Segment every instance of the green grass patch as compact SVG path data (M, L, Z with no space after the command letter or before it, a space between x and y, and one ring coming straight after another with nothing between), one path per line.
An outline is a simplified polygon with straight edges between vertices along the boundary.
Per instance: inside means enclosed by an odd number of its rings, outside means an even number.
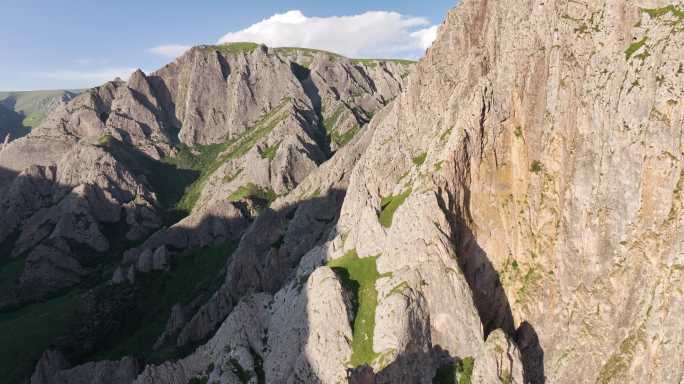
M344 106L338 106L330 116L323 121L323 126L330 140L335 143L338 147L342 147L347 144L361 131L362 127L356 124L350 129L344 133L340 133L336 126L340 124L340 120L346 109Z
M393 59L351 59L352 63L357 64L362 64L368 66L369 68L373 68L377 67L381 63L393 63L406 66L412 65L417 62L409 60Z
M453 128L448 128L440 137L440 141L445 141L451 134L453 130Z
M37 362L43 353L57 338L65 333L75 316L78 303L78 296L75 292L67 295L47 301L26 306L19 310L4 314L0 314L0 351L0 375L3 383L12 384L22 383L29 378Z
M278 53L286 55L293 55L300 54L305 56L312 57L318 54L324 54L329 56L332 58L343 58L343 56L332 52L321 50L308 48L290 47L279 47L274 49Z
M13 111L24 120L21 123L24 127L29 129L37 127L45 118L57 101L63 98L68 101L75 97L83 91L80 90L56 90L52 91L34 91L12 92L0 92L0 104L4 104L7 108Z
M335 143L340 147L342 147L349 143L361 130L361 127L356 123L351 129L346 132L342 134L336 131L332 134L332 138Z
M474 359L470 357L467 357L462 360L457 360L449 364L439 367L432 381L435 384L471 384L473 368L474 368Z
M522 285L517 293L517 297L519 302L525 301L533 293L535 288L539 283L542 278L542 273L533 265L529 265L527 271L522 279ZM513 266L516 271L520 268L514 260Z
M45 118L47 114L41 113L35 113L28 116L26 116L22 122L23 125L27 127L34 128L38 126Z
M284 99L279 105L260 119L251 129L240 136L220 144L200 146L193 149L182 147L177 157L166 159L164 161L180 168L187 168L199 172L199 177L190 185L186 187L183 195L176 206L179 211L189 212L194 208L209 177L227 161L244 156L260 140L271 132L283 118L281 112L289 99Z
M178 201L176 205L177 209L187 213L191 212L199 198L204 187L209 178L223 163L218 157L232 143L229 141L224 143L200 146L193 149L183 146L176 157L165 159L165 162L175 165L180 168L190 169L196 171L199 175L194 182L184 188L184 192L182 196Z
M406 66L413 65L417 63L417 61L401 59L387 59L389 60L384 60L388 62L389 62Z
M596 383L605 384L620 382L626 382L618 379L623 377L628 370L635 356L637 348L639 344L646 345L646 336L643 326L631 332L622 342L618 350L614 352L602 367L599 373Z
M249 382L252 377L252 372L245 369L240 365L237 359L231 358L229 361L232 367L231 370L237 377L240 382L244 384L250 383Z
M380 60L372 59L353 59L355 60L351 60L353 64L362 65L372 69L376 69L381 61Z
M412 159L412 161L414 165L419 167L421 166L425 163L427 156L427 152L424 152L420 154Z
M230 242L217 246L190 251L176 257L169 273L160 273L140 274L136 275L138 290L136 294L135 312L129 315L126 324L103 343L105 347L95 354L94 359L119 359L127 355L144 358L148 361L158 362L167 359L180 357L177 352L186 350L177 348L174 342L154 352L151 348L164 330L172 307L177 303L186 304L199 297L209 299L211 295L223 282L223 268L237 246Z
M246 54L251 53L259 47L259 44L254 43L250 42L236 42L234 43L229 43L217 45L210 46L205 49L217 51L225 56L239 54L244 53Z
M533 161L530 167L530 171L537 174L543 171L544 168L542 163L540 161L536 160L534 161Z
M390 290L390 292L386 295L389 296L390 296L394 294L402 294L404 291L405 290L410 288L407 282L403 281L405 282L402 282Z
M665 15L669 13L681 20L684 16L684 10L681 4L671 4L665 7L648 9L649 8L642 8L641 11L648 14L652 18L658 18Z
M354 316L353 325L352 355L349 364L353 367L369 364L379 355L373 351L373 338L375 323L375 315L377 304L377 291L375 287L376 280L381 276L376 269L377 256L373 257L360 258L355 250L351 250L342 257L338 259L330 261L327 265L334 270L341 280L346 289L352 293L352 304Z
M474 368L474 359L471 357L466 357L460 362L458 371L459 373L459 377L458 384L471 384L473 370Z
M327 118L323 121L325 131L331 136L335 130L336 125L337 125L342 114L345 110L345 107L339 105L332 114Z
M243 171L243 169L238 169L237 171L231 174L224 176L223 181L225 183L229 183L237 179L237 178Z
M279 142L271 146L267 147L261 151L260 155L262 159L267 159L271 161L274 160L278 150L281 143Z
M24 269L25 258L21 257L16 259L10 259L5 262L4 259L0 265L0 298L9 297L11 295L17 295L16 289L18 281ZM9 255L9 251L8 253L2 255Z
M521 138L523 138L522 126L517 126L514 131L515 136L520 139Z
M412 193L412 188L410 187L402 193L396 196L389 196L381 199L381 211L378 217L381 225L386 228L390 228L392 224L394 214L396 211L405 201Z
M97 144L104 149L134 173L144 175L149 182L151 187L156 194L159 202L165 211L165 222L170 225L189 213L189 209L181 203L189 187L196 181L200 173L191 167L179 161L175 162L159 161L151 158L141 152L134 147L119 141L110 136L102 136Z
M267 202L269 204L274 201L279 196L270 188L263 188L252 183L248 183L248 184L240 187L229 196L229 201L233 202L237 202L243 200L243 199L260 200Z
M628 60L638 51L645 45L648 39L647 35L640 40L631 44L625 51L626 60Z

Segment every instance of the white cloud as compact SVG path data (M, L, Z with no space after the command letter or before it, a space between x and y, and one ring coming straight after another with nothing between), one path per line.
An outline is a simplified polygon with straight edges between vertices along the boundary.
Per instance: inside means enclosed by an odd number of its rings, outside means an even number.
M34 74L35 78L71 82L87 83L89 85L99 85L105 82L113 80L118 77L126 81L135 70L135 68L104 68L97 70L89 71L67 70L59 70L47 72L39 72Z
M181 55L191 48L191 46L175 44L170 44L168 45L162 45L148 49L147 52L157 55L169 58L175 58Z
M412 33L411 34L412 37L418 39L421 48L424 50L428 49L432 44L436 38L438 30L438 26L435 25L429 28L419 30Z
M437 26L432 26L428 20L423 18L406 16L396 12L376 11L350 16L308 17L298 10L294 10L281 14L276 14L245 29L225 34L218 43L237 42L253 42L262 43L272 47L293 46L327 50L343 54L349 57L362 58L416 58L422 56L425 49L429 47L436 36Z

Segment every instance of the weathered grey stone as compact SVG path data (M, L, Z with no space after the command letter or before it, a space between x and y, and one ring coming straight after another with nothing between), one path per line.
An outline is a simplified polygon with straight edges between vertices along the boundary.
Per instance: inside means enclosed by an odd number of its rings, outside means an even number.
M167 270L169 266L169 262L168 258L169 258L167 250L165 246L161 246L156 249L153 255L152 269L156 271Z
M504 383L517 384L523 384L523 367L520 352L515 343L506 336L502 330L496 330L488 336L483 350L475 357L472 378L472 383L493 384Z
M65 356L60 352L52 350L46 350L43 354L37 365L31 378L31 384L48 384L58 372L69 367L69 364Z
M127 358L117 361L108 361L92 362L70 368L65 358L59 352L47 351L38 363L36 370L31 379L31 384L121 384L132 383L140 370L138 362L131 358Z

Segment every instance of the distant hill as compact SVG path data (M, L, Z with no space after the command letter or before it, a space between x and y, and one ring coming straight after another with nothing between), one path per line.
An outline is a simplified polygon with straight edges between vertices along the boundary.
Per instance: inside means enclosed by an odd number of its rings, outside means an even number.
M15 138L25 135L33 128L40 124L49 112L62 101L67 102L79 94L82 90L53 90L50 91L0 92L0 142L9 133Z
M7 133L11 134L12 138L20 137L25 135L31 130L23 125L23 116L0 103L0 142L3 142Z

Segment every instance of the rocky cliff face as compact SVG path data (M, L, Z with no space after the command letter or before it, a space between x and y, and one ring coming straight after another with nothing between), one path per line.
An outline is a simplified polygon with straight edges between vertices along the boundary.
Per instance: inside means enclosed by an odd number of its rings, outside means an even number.
M67 282L78 278L85 263L69 250L76 244L103 251L111 244L101 225L116 222L121 205L135 212L120 232L132 242L104 274L108 282L91 292L80 331L55 346L71 353L46 352L35 370L32 383L77 382L104 373L122 383L433 383L682 382L682 327L676 314L682 305L682 146L684 80L682 5L663 1L579 2L558 0L541 3L465 0L448 15L431 50L408 72L401 62L353 61L332 54L290 48L270 49L249 44L196 48L153 75L134 74L128 83L112 82L79 97L26 138L10 143L0 156L10 187L1 190L6 211L18 212L4 233L15 249L31 251L27 266L56 264ZM158 157L175 172L196 172L180 200L169 197L154 172L145 173ZM130 323L119 308L135 309L138 301L146 305L139 315L159 323L118 344L99 334L98 328L129 338ZM212 278L204 281L196 270L213 259L214 252L196 253L225 242L233 246L217 250L220 262ZM82 169L39 147L55 142L72 152ZM182 220L170 220L168 200L187 213ZM52 179L70 193L56 203ZM197 282L189 292L176 290L179 278ZM92 345L74 353L74 341ZM86 363L91 356L108 357L108 361ZM140 366L125 356L145 357ZM33 154L30 160L16 158L19 152Z
M476 354L476 339L456 334L466 323L455 314L469 307L445 303L444 292L459 286L445 280L451 260L457 259L487 336L498 327L515 340L522 354L526 379L532 382L680 382L683 372L674 352L682 346L679 321L672 313L681 301L678 255L681 251L680 206L682 111L682 7L664 2L594 2L590 4L556 1L542 4L465 1L448 16L437 40L411 77L405 93L397 100L353 173L337 229L346 235L344 250L355 249L359 255L378 255L378 271L401 278L427 302L432 338L423 345L439 345L460 356ZM398 330L389 337L377 337L396 323L396 315L381 324L385 311L382 299L376 313L375 352L403 349L400 339L408 334ZM419 272L426 284L418 284L402 274ZM400 313L410 316L411 306L403 305Z
M116 341L104 341L101 335L116 331L124 337L131 328L146 325L118 318L122 305L140 305L141 296L157 300L149 290L151 279L172 280L191 252L200 257L211 247L215 269L196 271L207 285L191 279L179 279L179 286L189 286L188 299L172 296L160 306L160 318L169 323L143 350L184 349L210 337L244 293L228 294L209 283L221 269L217 263L230 255L224 244L237 244L244 233L258 240L264 227L269 230L295 211L300 204L308 201L292 235L292 248L282 252L289 261L277 267L284 272L293 268L304 252L319 242L335 220L344 192L338 185L348 179L338 173L335 180L305 183L310 190L294 194L294 190L325 164L344 162L347 172L361 153L357 149L335 161L328 161L364 132L371 117L400 93L412 63L382 61L356 62L327 52L293 49L281 50L250 44L198 47L157 72L147 75L137 70L126 83L119 79L82 93L72 101L57 105L51 114L26 137L4 142L0 152L0 209L5 220L0 227L0 260L2 268L0 307L5 312L40 310L56 301L77 302L80 320L69 320L69 329L56 329L61 349L69 351L55 371L60 383L106 376L120 365L128 370L115 377L129 377L133 364L80 365L88 355L113 348ZM248 287L282 286L287 278L283 275L278 282L265 278L241 282ZM285 196L300 196L284 205L273 201ZM39 383L49 379L49 375L34 376ZM9 381L18 379L8 367ZM310 222L321 226L308 232ZM89 292L81 298L74 292Z

